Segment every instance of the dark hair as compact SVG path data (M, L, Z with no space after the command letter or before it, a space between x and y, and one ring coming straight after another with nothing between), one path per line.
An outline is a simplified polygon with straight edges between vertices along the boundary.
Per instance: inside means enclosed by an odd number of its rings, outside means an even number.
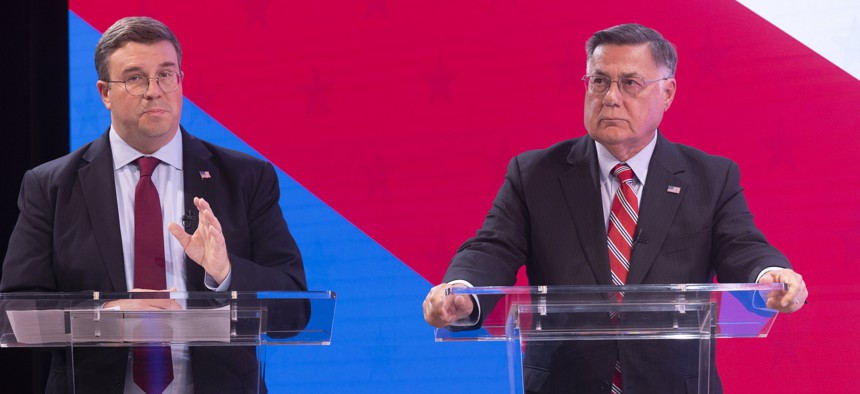
M674 77L676 71L678 58L676 50L672 44L668 41L657 31L639 24L632 23L619 25L596 32L586 43L587 60L590 61L595 50L598 46L610 44L615 45L635 45L648 43L650 47L652 55L657 65L668 69L670 77Z
M110 80L108 59L115 51L129 42L149 44L165 41L170 42L176 49L178 65L181 69L182 53L180 43L170 29L160 21L147 17L127 17L119 20L104 32L96 47L95 54L95 64L99 79L105 81Z

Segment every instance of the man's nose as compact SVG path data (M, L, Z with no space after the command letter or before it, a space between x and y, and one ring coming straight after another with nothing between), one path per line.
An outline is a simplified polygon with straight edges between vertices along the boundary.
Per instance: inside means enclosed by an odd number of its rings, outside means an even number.
M610 82L609 88L605 94L603 100L603 104L606 106L618 106L620 102L622 93L619 86L619 81Z
M161 96L163 92L158 81L158 77L152 77L148 79L148 83L145 93L144 91L144 96L148 98L157 97Z

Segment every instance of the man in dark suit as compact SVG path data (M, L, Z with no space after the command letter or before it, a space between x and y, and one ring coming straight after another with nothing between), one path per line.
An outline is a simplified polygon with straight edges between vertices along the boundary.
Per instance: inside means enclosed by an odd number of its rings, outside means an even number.
M149 17L123 18L105 32L96 49L97 86L104 104L111 114L111 127L103 136L72 153L31 170L25 175L18 202L21 213L8 245L0 291L87 291L124 292L133 290L224 291L307 291L301 256L278 205L279 189L276 173L270 163L199 140L181 128L182 87L181 46L168 27ZM257 392L255 349L225 348L221 351L179 347L172 352L174 376L164 392ZM76 385L87 384L90 392L140 392L130 372L128 351L81 350L75 350ZM136 196L144 160L155 162L150 178L157 192L155 238L153 266L164 285L154 289L135 285L137 270L146 262L137 257L144 248L135 235L144 231L138 225L152 218L136 216ZM126 309L179 308L178 303L164 299L136 299L109 303L105 306ZM65 374L66 353L54 352L48 390L64 391L68 380Z
M782 254L770 245L754 224L739 183L739 170L733 162L669 141L657 129L675 96L677 55L673 46L654 30L632 23L597 32L586 44L587 60L584 123L589 135L559 143L547 149L523 153L511 160L504 182L481 229L458 250L441 284L431 289L423 304L425 319L436 328L483 320L490 306L462 296L444 296L450 286L513 286L518 269L525 264L530 285L595 285L691 283L730 282L787 283L790 289L768 295L768 306L787 313L800 309L808 294L804 283ZM698 341L586 341L577 343L528 345L523 363L525 391L542 393L679 392L695 391L698 377ZM713 369L713 393L722 389ZM621 175L633 171L629 180Z

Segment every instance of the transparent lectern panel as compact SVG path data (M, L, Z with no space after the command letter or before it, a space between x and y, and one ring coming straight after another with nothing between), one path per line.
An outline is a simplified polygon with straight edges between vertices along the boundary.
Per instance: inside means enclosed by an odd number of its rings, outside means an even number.
M461 322L456 326L436 330L436 340L441 341L474 340L509 340L513 334L522 341L625 339L690 339L706 337L764 337L769 331L778 312L764 306L768 292L786 289L784 284L761 285L757 284L688 284L682 285L576 286L451 288L449 296L460 294L474 297L480 306L483 322Z
M40 293L0 293L0 347L51 347L52 367L65 364L65 371L52 370L48 389L72 393L116 392L153 380L184 391L193 381L194 392L266 393L266 349L272 345L328 345L331 340L336 294L325 292L224 292Z
M316 344L330 344L335 302L335 293L325 292L142 292L120 293L0 293L0 347L31 347L90 346L105 347L180 344L199 346L226 346Z
M659 386L667 392L690 392L707 393L713 390L715 371L712 360L715 337L765 337L768 333L778 312L764 306L769 292L787 289L783 284L690 284L676 285L517 287L452 288L447 296L468 296L477 301L481 317L476 321L459 321L456 325L436 330L436 341L507 340L510 393L541 391L548 387L581 388L590 392L596 387L608 393L615 362L620 362L628 377L647 370L651 376L677 377L646 384ZM563 365L564 373L549 373L559 365ZM674 354L678 357L652 357L657 354ZM675 359L687 360L679 365Z

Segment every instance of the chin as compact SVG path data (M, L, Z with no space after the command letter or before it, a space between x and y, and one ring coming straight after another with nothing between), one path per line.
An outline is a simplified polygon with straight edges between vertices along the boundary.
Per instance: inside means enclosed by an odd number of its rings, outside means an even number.
M172 133L177 130L168 126L159 126L157 127L144 125L139 129L142 135L152 138L161 138L171 134L172 137Z
M142 130L148 130L156 133L160 131L170 130L174 124L173 119L157 118L152 117L142 119L139 123L139 128Z
M598 128L595 132L589 133L594 139L603 138L601 139L611 140L624 139L628 137L634 133L631 130L623 128L611 126L609 127L604 127Z

